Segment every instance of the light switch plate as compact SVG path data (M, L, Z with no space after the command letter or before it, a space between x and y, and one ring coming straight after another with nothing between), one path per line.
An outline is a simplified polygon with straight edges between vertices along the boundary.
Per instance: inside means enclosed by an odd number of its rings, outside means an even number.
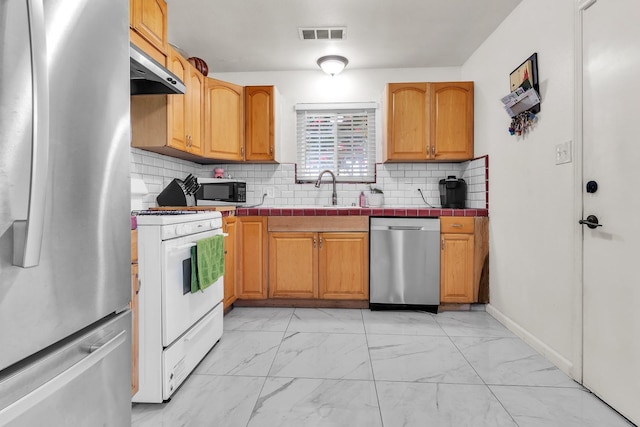
M568 163L572 162L572 141L570 140L555 145L555 156L556 162L555 160L556 165Z

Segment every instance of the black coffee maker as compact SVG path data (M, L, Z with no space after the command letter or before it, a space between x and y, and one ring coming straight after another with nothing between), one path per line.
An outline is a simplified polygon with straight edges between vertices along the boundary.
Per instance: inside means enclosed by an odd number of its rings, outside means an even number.
M462 178L458 179L454 176L449 176L445 179L441 179L439 182L439 189L441 205L444 208L449 208L460 209L465 208L465 204L467 189L467 184Z

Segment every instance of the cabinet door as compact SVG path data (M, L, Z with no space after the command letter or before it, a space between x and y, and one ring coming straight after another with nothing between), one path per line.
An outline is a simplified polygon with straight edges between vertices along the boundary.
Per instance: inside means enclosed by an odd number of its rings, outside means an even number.
M224 286L224 299L223 305L224 309L230 306L237 299L236 290L236 261L236 217L225 217L223 220L223 229L228 234L225 238L225 263Z
M446 303L472 303L474 296L473 284L474 278L474 234L441 234L441 302Z
M318 298L318 257L317 253L318 239L318 234L311 232L270 232L269 237L269 298Z
M162 53L166 55L168 46L167 37L167 6L165 0L131 0L130 7L130 27L133 29Z
M205 114L204 118L205 130L204 156L215 159L239 161L243 160L244 148L244 104L243 87L214 79L207 78L205 89Z
M139 388L139 308L139 302L138 298L139 286L138 274L139 270L137 263L131 265L132 271L131 275L132 293L130 305L132 313L132 346L131 363L132 370L131 387L131 395L136 394Z
M449 83L431 83L431 104L430 108L431 120L431 158L438 160L468 160L473 158L473 136L474 126L473 122L474 112L473 82L453 82Z
M267 297L267 233L267 217L250 217L239 217L238 239L239 267L239 273L237 278L238 288L238 298L251 299L266 299Z
M387 85L387 97L386 101L387 111L386 160L415 160L422 161L426 160L430 152L429 143L430 139L429 134L430 130L428 109L429 105L428 99L429 93L427 83L396 83Z
M202 156L203 152L203 122L202 118L203 112L204 76L193 66L187 62L189 77L187 87L187 110L185 115L187 123L187 150L191 153L197 155Z
M245 88L245 160L250 161L273 161L275 158L275 150L274 146L275 140L274 101L274 86L250 86Z
M182 151L187 151L187 124L186 120L187 102L188 95L167 95L168 99L168 110L169 139L168 144L169 146ZM187 85L187 93L189 90L189 74L190 64L176 51L172 48L169 48L168 66L171 71Z
M319 246L319 298L326 299L368 300L369 279L368 274L368 233L360 232L350 233L320 233Z

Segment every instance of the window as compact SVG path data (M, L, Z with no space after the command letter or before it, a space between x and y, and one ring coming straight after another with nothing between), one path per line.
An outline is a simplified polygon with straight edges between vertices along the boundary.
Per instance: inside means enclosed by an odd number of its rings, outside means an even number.
M315 181L322 170L328 169L335 173L338 182L373 182L375 178L375 103L370 103L362 104L300 104L296 106L297 114L297 143L298 149L297 182Z

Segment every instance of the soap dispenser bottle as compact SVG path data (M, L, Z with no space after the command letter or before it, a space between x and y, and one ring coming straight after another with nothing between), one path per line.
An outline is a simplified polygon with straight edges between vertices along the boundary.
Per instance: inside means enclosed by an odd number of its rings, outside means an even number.
M365 193L361 191L359 198L359 206L362 208L366 207L366 198L364 194Z

